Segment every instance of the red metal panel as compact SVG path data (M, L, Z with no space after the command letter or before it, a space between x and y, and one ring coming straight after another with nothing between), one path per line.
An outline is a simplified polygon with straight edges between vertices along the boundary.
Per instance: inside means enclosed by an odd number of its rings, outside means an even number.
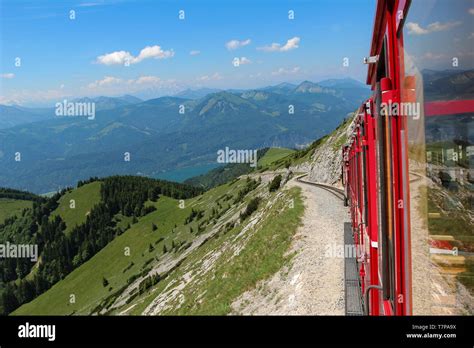
M458 114L470 113L474 113L474 100L453 100L451 101L440 101L428 102L424 104L424 108L425 116L442 116Z
M370 278L370 285L379 285L380 283L378 272L378 229L377 198L378 188L376 176L377 165L376 160L375 121L374 116L365 112L366 145L367 161L366 161L368 205L368 235L370 242L369 248ZM378 291L372 291L370 295L370 315L380 315L380 304L379 306L380 297ZM373 111L372 100L368 101L371 110Z
M377 5L376 12L374 21L373 32L371 47L370 52L370 56L375 56L380 52L382 45L385 32L386 24L386 12L387 4L388 0L378 0ZM376 64L371 64L368 69L367 84L372 86L372 90L375 88L376 70Z
M370 314L375 315L379 314L377 309L382 308L385 315L396 315L411 314L411 281L410 266L410 256L407 247L410 242L409 220L408 171L406 147L406 119L402 117L390 117L391 168L391 181L386 185L393 185L391 190L392 194L390 208L393 219L393 238L392 242L394 261L394 303L387 301L380 302L380 297L375 291L371 298L371 309ZM357 128L349 151L351 158L351 164L348 168L348 175L353 179L348 182L348 190L351 194L351 212L354 229L359 229L364 210L367 209L368 226L359 230L366 234L368 241L377 241L378 232L377 217L377 172L375 146L375 133L372 117L366 114L364 118L366 131L366 137L362 140L360 132ZM403 70L403 60L399 55L404 52L399 50L399 45L403 46L403 38L401 34L399 43L397 32L401 27L410 4L410 0L378 0L370 54L370 56L380 55L383 43L386 37L385 58L386 77L390 78L392 87L383 94L382 101L400 102L400 83ZM375 285L379 284L378 273L378 250L371 243L368 247L370 257L366 261L368 283ZM358 154L363 144L367 154L364 180L367 190L368 200L367 207L364 207L364 201L361 195L363 191L361 165L362 158ZM367 82L375 90L376 80L377 64L370 64L368 71ZM367 243L361 232L355 243L359 244ZM467 104L460 104L461 111L471 107ZM437 105L437 113L443 112L443 105ZM361 278L364 274L364 264L361 268ZM452 113L453 105L449 105L449 109ZM361 279L363 286L365 287L364 279ZM428 113L431 106L427 105Z
M409 6L411 2L411 0L399 0L396 7L396 29L397 33L400 29L401 31L400 25L403 24L405 18L408 11Z
M409 201L409 191L407 147L406 130L406 117L392 117L392 144L394 191L393 202L395 221L395 233L394 237L395 243L395 267L396 277L395 290L396 294L395 301L396 315L408 315L412 313L411 302L411 256L409 252L410 248ZM401 98L400 91L400 82L404 74L403 67L403 52L399 51L399 42L397 33L398 23L397 14L402 5L404 12L408 4L405 2L401 3L398 1L392 12L387 14L388 30L388 45L387 49L389 66L391 67L389 71L393 86L392 96L392 102L400 102Z

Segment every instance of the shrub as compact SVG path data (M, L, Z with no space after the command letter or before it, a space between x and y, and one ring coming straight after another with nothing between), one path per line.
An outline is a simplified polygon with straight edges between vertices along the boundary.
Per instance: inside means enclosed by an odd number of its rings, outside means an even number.
M261 199L259 197L255 197L249 202L244 212L240 214L240 216L241 222L248 218L253 212L257 210Z
M272 192L273 192L279 189L281 183L282 177L281 175L277 175L271 182L269 186L269 191Z

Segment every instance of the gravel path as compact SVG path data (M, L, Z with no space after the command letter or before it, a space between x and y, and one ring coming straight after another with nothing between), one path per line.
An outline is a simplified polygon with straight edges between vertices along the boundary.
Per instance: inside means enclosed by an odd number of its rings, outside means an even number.
M235 314L272 315L344 315L344 258L328 257L326 254L329 247L336 245L344 245L343 228L344 222L349 221L349 215L341 200L337 199L333 194L325 190L293 180L286 184L290 187L296 186L301 187L305 202L305 209L302 225L295 234L290 252L296 254L293 258L291 264L277 272L273 277L258 284L256 288L241 295L232 305Z

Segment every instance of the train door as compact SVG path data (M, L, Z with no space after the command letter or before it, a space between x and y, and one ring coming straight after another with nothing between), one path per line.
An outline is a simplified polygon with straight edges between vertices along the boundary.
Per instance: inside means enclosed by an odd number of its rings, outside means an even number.
M454 314L471 316L474 312L474 113L474 92L471 87L474 83L474 44L468 45L474 31L473 0L441 1L413 1L398 1L396 30L401 104L403 108L401 118L405 124L408 163L410 224L411 236L411 248L406 253L411 255L413 314L423 315Z
M386 315L404 315L411 314L411 280L409 247L410 243L409 209L408 188L406 134L403 122L398 116L398 107L400 99L399 82L399 66L395 32L398 19L396 1L380 1L378 7L371 52L371 60L377 62L369 67L368 83L370 82L374 91L374 110L376 123L375 127L377 174L378 196L378 237L379 275L381 286L380 312Z
M372 315L380 315L380 296L379 291L375 291L380 287L378 260L378 240L378 228L377 205L378 199L377 195L378 187L376 181L377 172L376 168L375 135L375 120L373 111L373 101L371 97L364 105L364 125L363 129L364 141L363 151L365 172L364 179L366 183L371 183L365 186L365 205L364 216L366 228L367 270L367 281L368 289L375 289L368 291L365 299L366 313Z
M376 88L375 106L376 118L376 136L377 162L378 166L377 171L377 185L379 189L378 213L379 229L379 256L380 274L383 290L382 294L383 302L383 307L381 311L386 314L393 314L395 265L394 260L394 232L395 228L393 210L393 174L392 161L391 124L388 115L384 114L381 106L383 102L381 80L386 76L384 63L378 70L378 80ZM385 60L384 49L380 55L380 60Z

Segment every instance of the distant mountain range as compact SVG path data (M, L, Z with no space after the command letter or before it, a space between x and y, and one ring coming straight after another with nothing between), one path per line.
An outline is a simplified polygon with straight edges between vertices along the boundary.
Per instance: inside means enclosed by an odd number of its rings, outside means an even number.
M176 97L190 99L198 99L204 97L209 94L214 93L216 93L222 91L221 89L201 88L199 89L187 89L178 93L174 95Z
M143 101L130 97L125 99L104 97L78 100L96 102L96 116L93 121L83 117L49 117L38 122L18 125L7 129L0 130L0 186L23 189L39 193L49 192L93 176L106 176L116 174L131 174L155 177L164 171L216 162L216 152L227 147L234 149L256 149L275 146L294 148L308 143L332 130L369 95L370 90L365 86L352 80L332 81L327 82L331 87L306 81L296 86L288 83L253 90L213 92L197 99L200 91L182 93L197 98L165 97ZM15 153L21 153L21 161L15 161ZM128 153L131 161L124 160Z
M371 93L369 88L357 81L350 79L332 79L316 83L305 81L299 84L284 83L257 89L223 91L206 89L182 91L181 96L163 97L144 101L133 96L84 98L73 100L80 102L94 102L96 106L95 120L89 120L85 117L56 117L53 108L30 108L0 105L0 138L0 186L27 190L39 193L51 192L92 176L104 176L118 174L131 174L158 177L163 172L207 165L216 161L216 152L227 147L235 149L259 149L267 147L300 147L330 132ZM423 70L425 100L474 99L474 71L449 70L445 71ZM124 161L125 153L130 153L130 161Z
M94 102L96 111L113 109L116 108L128 105L136 104L144 101L143 100L134 96L129 95L125 95L121 97L106 97L102 96L93 98L87 98L89 97L74 99L71 101L75 102Z
M37 109L29 108L18 106L14 106L0 105L0 129L8 128L16 126L22 124L35 122L44 120L54 117L54 112L50 109Z
M41 121L55 118L55 111L54 107L30 108L16 105L10 106L4 105L0 105L0 129L13 127L19 125ZM73 102L94 102L95 104L96 111L112 109L122 106L134 104L144 101L136 97L129 95L125 95L121 97L104 97L104 96L92 98L87 97L83 98L78 98L69 100Z
M426 101L435 100L471 99L474 99L474 70L449 70L439 71L426 69L422 71L425 99Z

